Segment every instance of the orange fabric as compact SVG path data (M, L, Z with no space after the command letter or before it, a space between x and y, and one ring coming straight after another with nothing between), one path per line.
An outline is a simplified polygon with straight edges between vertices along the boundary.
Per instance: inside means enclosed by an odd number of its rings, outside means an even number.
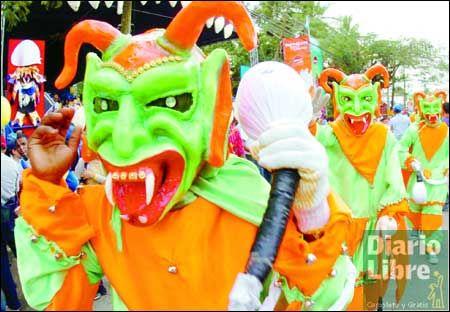
M430 161L439 148L440 148L448 135L448 127L445 123L441 122L440 125L434 128L433 127L429 127L424 124L420 127L419 131L419 135L420 141L426 157L428 161Z
M417 213L410 211L408 215L408 217L413 224L414 228L414 229L418 230L427 231L433 231L437 230L442 226L443 222L442 215L437 215L427 214Z
M405 187L407 186L412 173L413 172L409 171L402 169L401 172L402 172L402 176Z
M338 119L337 121L330 123L343 151L347 158L356 170L371 184L373 183L380 159L384 150L386 140L388 132L388 128L384 125L380 123L375 123L370 126L366 133L360 136L355 136L347 127L343 119Z
M26 169L23 174L23 186L28 192L21 192L21 215L25 220L29 224L34 228L37 234L45 236L48 240L56 242L60 248L64 250L66 254L70 256L79 254L82 245L94 236L93 228L87 223L87 217L79 196L68 189L55 184L38 179L32 173L30 169ZM54 206L56 207L53 213L49 211L49 207Z
M410 156L406 159L405 164L405 171L409 172L409 175L414 171L412 167L412 164L414 160L415 162L415 158L412 156Z
M347 240L348 252L350 256L353 256L361 241L363 237L367 222L368 222L368 218L354 218L352 221L351 226L349 231L350 235L349 234L349 239Z
M445 203L441 201L428 201L424 203L416 203L412 200L413 201L415 205L422 207L424 207L436 205L441 205L441 206L445 205Z
M110 224L112 209L107 200L102 186L87 186L81 191L88 213L90 223L94 226L97 234L91 241L105 274L123 301L130 310L140 310L157 309L163 307L168 310L191 309L223 310L227 308L229 294L237 274L244 271L252 244L258 227L234 216L202 198L199 198L184 208L169 212L161 221L151 226L138 227L122 221L123 252L117 251L115 235ZM171 265L176 266L177 273L170 273L168 270Z
M309 130L312 135L315 136L317 132L317 123L315 120L313 123L312 121L309 125Z
M293 302L287 306L286 311L301 311L302 305L303 304L299 301L295 301Z
M402 199L400 202L387 206L381 211L378 214L378 218L385 215L396 218L397 224L402 218L402 217L407 215L409 211L409 206L407 200L408 199Z
M354 295L351 303L348 305L347 310L348 311L363 311L364 304L363 295L364 294L363 290L363 286L359 286L354 288Z
M212 166L219 167L223 165L224 161L227 130L230 119L232 103L231 94L231 82L229 74L229 64L228 60L222 67L221 73L219 79L219 83L217 92L217 96L214 114L213 128L210 140L210 155L208 161Z
M324 230L324 235L319 239L309 243L304 240L300 232L298 231L294 216L291 214L274 266L275 270L287 279L290 288L296 287L307 296L311 296L320 286L322 282L330 273L337 258L342 252L342 245L347 238L351 220L350 211L342 200L332 193L328 197L328 202L330 209L330 219ZM306 258L309 253L313 253L317 258L315 262L310 264L306 263Z
M93 299L96 295L99 283L94 284L90 284L86 274L82 265L80 264L69 270L62 287L53 298L51 304L45 309L48 311L75 310L81 311L92 310L93 306Z

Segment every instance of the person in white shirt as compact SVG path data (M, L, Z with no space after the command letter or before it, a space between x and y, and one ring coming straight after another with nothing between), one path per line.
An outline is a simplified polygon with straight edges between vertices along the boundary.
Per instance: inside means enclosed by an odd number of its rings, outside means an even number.
M394 110L395 116L390 119L389 124L391 130L398 141L400 140L404 133L408 128L410 124L410 120L409 117L403 114L402 113L403 108L401 104L397 104L394 106Z

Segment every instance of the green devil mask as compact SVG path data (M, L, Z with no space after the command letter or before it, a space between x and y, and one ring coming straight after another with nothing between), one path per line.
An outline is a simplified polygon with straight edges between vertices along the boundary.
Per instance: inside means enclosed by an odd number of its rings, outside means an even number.
M220 49L214 50L207 58L195 45L206 21L213 16L223 16L232 22L246 49L251 50L256 46L256 32L242 3L224 1L198 2L194 1L179 12L167 29L153 29L136 36L124 35L107 23L91 20L82 21L73 27L67 35L65 45L65 63L63 71L56 81L56 86L61 89L70 83L76 72L79 49L83 43L90 43L103 52L101 60L95 53L88 53L83 92L83 100L86 118L86 137L84 141L88 145L90 153L101 159L109 173L105 186L107 197L113 205L117 205L123 219L137 225L148 225L157 222L178 202L189 189L195 177L206 163L216 167L222 166L226 158L227 132L231 111L231 85L227 53Z
M347 76L342 72L332 68L324 70L320 75L319 82L326 92L332 94L332 99L334 110L334 118L343 118L346 124L353 134L358 135L364 134L370 126L374 117L378 114L379 103L381 105L381 88L387 88L389 85L389 75L385 67L381 65L374 65L367 70L364 74L354 74Z
M423 92L415 92L413 96L416 108L419 112L421 119L425 121L428 126L432 126L439 125L441 121L442 113L443 101L444 103L447 97L446 92L442 91L437 91L432 95L428 96Z

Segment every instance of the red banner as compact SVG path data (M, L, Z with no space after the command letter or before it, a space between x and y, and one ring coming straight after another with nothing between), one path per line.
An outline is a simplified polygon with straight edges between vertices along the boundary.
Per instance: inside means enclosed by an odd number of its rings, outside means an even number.
M284 62L292 67L299 73L303 70L308 70L306 71L311 72L311 59L309 41L308 36L304 35L296 38L285 38L282 40L283 50Z
M8 76L7 91L7 97L12 106L11 113L11 122L16 119L19 108L19 101L26 101L22 103L31 103L28 105L34 105L34 110L40 118L45 114L44 91L44 84L42 80L45 73L45 41L41 40L10 39L8 42L8 65L7 72ZM31 117L33 108L22 106L22 111L24 111L23 124L26 129L33 125ZM28 71L34 73L28 77L21 80L18 74L17 68L34 68L34 71ZM24 130L27 135L31 134L33 128ZM39 92L33 98L33 92ZM41 77L42 74L42 78L36 80L35 77ZM20 77L24 77L23 73Z

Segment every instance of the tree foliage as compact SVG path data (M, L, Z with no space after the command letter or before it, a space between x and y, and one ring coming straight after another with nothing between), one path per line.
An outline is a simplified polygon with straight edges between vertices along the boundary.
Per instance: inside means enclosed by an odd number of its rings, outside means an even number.
M10 31L19 24L27 21L28 15L30 12L30 7L33 1L2 1L2 13L5 17L6 30ZM62 6L63 1L40 1L41 5L45 7L47 10L52 9L56 9Z
M325 22L324 14L327 8L320 1L261 1L259 5L249 10L258 30L258 45L259 61L269 60L282 61L283 57L280 44L282 38L298 36L307 32L305 25L308 16L310 23L310 34L319 40L324 56L324 61L330 67L337 68L348 74L355 73L362 73L373 64L380 63L384 65L390 73L393 90L390 94L393 101L396 91L404 91L402 86L396 86L396 82L410 80L408 76L401 77L408 68L420 69L424 83L437 79L440 74L448 74L448 56L440 57L439 51L427 40L408 38L394 40L380 39L373 33L361 34L358 25L354 23L349 16L340 18L338 25L331 25ZM206 54L216 48L223 47L229 54L232 62L233 84L235 88L239 81L239 69L241 65L249 65L249 56L237 40L218 43L205 47Z

